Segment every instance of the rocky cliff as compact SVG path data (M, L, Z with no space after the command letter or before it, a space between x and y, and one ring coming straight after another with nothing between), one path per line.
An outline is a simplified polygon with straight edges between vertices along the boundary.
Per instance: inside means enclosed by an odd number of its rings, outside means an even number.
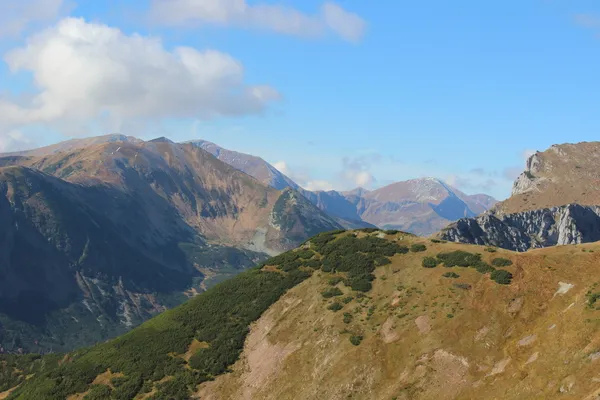
M491 245L519 251L550 246L591 242L600 240L600 173L600 142L583 142L575 144L554 145L544 152L536 152L527 159L525 169L514 182L511 196L506 200L497 204L490 210L476 217L461 219L442 230L438 235L442 239L458 242Z
M456 242L494 246L517 251L525 251L531 248L538 248L557 245L577 244L600 241L600 206L584 206L576 204L570 204L564 206L540 209L511 214L504 214L491 212L485 213L477 217L460 219L443 230L438 237L442 239Z

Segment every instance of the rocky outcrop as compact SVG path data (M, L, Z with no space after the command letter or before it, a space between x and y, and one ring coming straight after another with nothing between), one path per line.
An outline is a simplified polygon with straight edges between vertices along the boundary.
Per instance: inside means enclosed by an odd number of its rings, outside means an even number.
M461 219L444 229L438 236L442 239L455 242L483 245L489 245L517 251L525 251L532 248L538 248L556 245L576 244L596 241L600 241L600 206L584 206L576 204L569 204L561 207L555 207L510 214L504 214L491 211L474 218L467 218Z

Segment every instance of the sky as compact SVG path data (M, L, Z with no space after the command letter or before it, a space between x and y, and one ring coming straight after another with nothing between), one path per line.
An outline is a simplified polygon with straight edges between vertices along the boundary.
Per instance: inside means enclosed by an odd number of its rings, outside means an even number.
M372 189L402 180L431 176L440 178L468 194L487 193L499 199L508 198L514 178L522 171L527 157L556 143L593 141L599 138L600 4L591 0L543 0L390 2L297 0L57 0L0 0L0 152L43 146L71 138L120 133L146 139L165 136L175 141L205 139L230 149L261 156L307 189L346 190L359 186Z

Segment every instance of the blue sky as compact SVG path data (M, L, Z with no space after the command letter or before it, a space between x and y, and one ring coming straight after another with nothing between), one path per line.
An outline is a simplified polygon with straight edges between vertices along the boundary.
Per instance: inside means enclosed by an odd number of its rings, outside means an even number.
M309 188L349 189L360 184L372 188L396 181L426 176L438 176L468 193L486 192L500 199L508 197L514 176L523 169L525 155L557 143L597 140L599 123L600 7L592 1L568 2L547 0L488 2L465 1L391 2L339 1L328 15L321 0L288 0L259 2L195 0L194 10L168 9L162 1L23 0L29 6L11 10L12 29L0 32L0 47L4 62L0 66L0 149L5 151L53 143L67 138L119 132L145 138L167 136L174 140L207 139L228 148L261 156ZM203 55L181 69L179 47L190 48ZM197 6L217 4L201 12ZM206 55L207 48L219 53Z

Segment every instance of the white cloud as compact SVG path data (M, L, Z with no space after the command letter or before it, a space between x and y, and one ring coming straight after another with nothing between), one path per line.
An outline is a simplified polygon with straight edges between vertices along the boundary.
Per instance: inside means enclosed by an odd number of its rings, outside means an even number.
M5 36L12 36L17 35L23 31L27 26L33 23L49 21L57 18L64 6L63 0L0 0L0 37Z
M285 161L277 161L279 162L275 162L273 165L276 169L285 175L291 178L292 172Z
M28 137L21 132L16 130L12 130L5 134L0 136L0 152L8 152L20 150L27 148L31 146L32 142Z
M327 181L321 180L313 180L308 182L302 187L305 189L311 191L327 191L334 190L334 185L331 183Z
M359 15L347 11L335 3L328 2L323 4L318 15L309 15L288 6L268 4L249 5L245 0L153 0L150 13L151 20L159 24L191 26L204 24L221 25L228 25L269 30L284 34L303 36L320 36L329 30L346 40L356 42L363 36L366 26L365 22Z
M55 123L63 129L67 126L87 126L91 121L109 120L116 129L122 123L137 119L152 120L171 117L189 117L205 119L218 116L235 116L262 112L269 104L279 98L278 92L270 86L250 86L245 84L243 66L229 55L212 50L200 51L187 47L178 47L171 51L165 49L159 39L135 34L127 35L119 30L102 24L88 23L82 19L68 18L28 39L25 46L11 51L4 58L12 71L30 71L39 93L24 102L0 97L0 120L6 125L12 126Z
M338 5L334 3L325 3L322 8L323 16L326 23L329 28L348 41L355 42L359 41L364 33L366 24L363 19L356 14L348 12Z
M322 190L326 191L330 190L334 190L334 185L328 181L322 180L316 180L311 178L310 174L303 170L300 171L292 170L289 166L285 161L278 161L272 164L276 169L291 179L295 182L301 187L307 190L312 191L317 191Z
M381 161L381 155L377 153L371 153L353 157L345 157L342 161L342 170L340 174L343 186L348 189L352 189L359 187L370 189L377 181L377 180L370 171L372 165Z

